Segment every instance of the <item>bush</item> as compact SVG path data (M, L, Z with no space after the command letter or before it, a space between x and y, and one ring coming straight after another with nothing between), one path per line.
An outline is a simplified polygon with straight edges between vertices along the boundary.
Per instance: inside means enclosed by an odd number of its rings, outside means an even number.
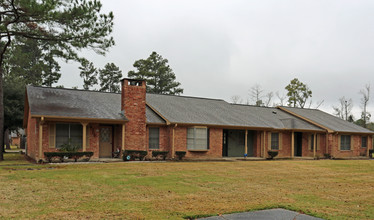
M369 152L369 157L372 158L373 158L374 150L374 149L370 149Z
M186 151L176 151L175 154L177 155L178 159L178 160L182 160L185 155L186 155Z
M329 153L325 153L324 156L326 159L331 159L331 155Z
M125 150L123 154L123 161L125 161L134 160L138 158L139 160L143 160L148 153L147 151L135 150Z
M44 152L45 157L47 158L48 162L51 162L54 157L55 157L59 158L61 162L63 162L65 157L74 159L74 160L76 163L78 159L85 156L86 157L88 158L87 162L93 155L93 152Z
M152 151L152 157L157 158L158 158L160 155L162 159L165 160L167 155L169 152L170 151Z
M272 159L278 155L278 151L274 151L270 150L269 149L268 154L270 158L268 159Z
M70 138L68 143L63 143L65 144L61 145L59 151L64 152L76 152L80 150L81 148L80 146L72 145L70 140Z

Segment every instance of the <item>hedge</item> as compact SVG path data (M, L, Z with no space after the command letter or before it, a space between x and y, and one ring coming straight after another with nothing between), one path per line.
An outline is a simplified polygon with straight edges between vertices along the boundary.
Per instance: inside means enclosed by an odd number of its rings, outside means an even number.
M178 157L179 161L180 159L181 161L186 154L186 151L176 151L175 153Z
M48 161L51 162L54 157L60 158L60 161L63 162L65 157L74 159L74 160L76 163L78 159L85 156L88 157L88 161L93 155L93 152L88 152L89 151L85 152L44 152L44 154Z
M169 152L170 151L152 151L152 157L158 158L156 157L161 156L162 159L165 160L167 155Z
M123 161L125 161L134 160L138 158L139 160L143 160L148 153L147 151L135 150L125 150L123 154Z
M278 151L274 151L270 150L269 149L268 154L270 157L269 159L272 159L278 155Z

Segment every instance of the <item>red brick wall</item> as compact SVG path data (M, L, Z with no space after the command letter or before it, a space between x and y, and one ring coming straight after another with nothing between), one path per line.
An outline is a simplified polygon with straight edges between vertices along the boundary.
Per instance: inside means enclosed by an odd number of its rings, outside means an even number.
M122 82L122 88L121 109L125 111L126 118L130 121L126 125L125 139L126 137L125 146L126 149L137 150L146 150L146 103L146 85L144 80L141 86L129 85L129 80L125 78Z
M209 128L209 150L200 152L188 151L187 148L187 128L189 127L181 127L179 126L173 129L175 129L175 143L174 141L175 147L175 151L186 151L186 158L215 158L222 157L222 147L223 133L223 129L219 128ZM170 145L171 147L172 139L172 127L170 130Z
M27 138L27 155L32 158L35 159L36 159L37 153L37 149L36 147L38 143L38 124L36 119L35 118L31 118L30 115L31 113L29 112L28 122L26 130Z
M88 124L87 127L89 131L89 142L87 146L86 151L90 151L94 152L94 156L93 154L92 158L99 158L99 139L100 133L99 124L93 123L95 124Z
M367 148L362 148L361 145L361 139L362 135L351 135L351 142L353 141L352 145L351 150L339 150L339 141L340 135L334 134L333 136L332 134L332 139L329 144L329 147L331 144L331 156L337 158L346 158L362 156L366 156L367 152ZM372 142L371 138L369 135L368 140L368 146L370 149Z
M19 147L20 145L20 137L12 137L11 139L11 143L14 147L15 146Z
M169 142L169 127L165 126L147 126L147 127L146 146L148 151L148 156L146 157L151 158L152 156L152 151L169 151L168 157L171 157L171 146ZM149 127L158 127L159 129L159 149L149 149Z

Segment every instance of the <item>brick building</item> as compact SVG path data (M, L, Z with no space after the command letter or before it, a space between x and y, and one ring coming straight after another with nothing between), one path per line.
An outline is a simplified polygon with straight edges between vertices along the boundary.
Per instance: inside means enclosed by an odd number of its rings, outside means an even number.
M267 157L267 150L274 150L279 152L278 157L323 157L326 153L336 158L347 158L367 156L369 150L372 146L372 138L373 132L319 110L284 107L274 108L232 104L228 103L223 100L169 95L147 94L145 81L124 78L122 82L122 94L91 91L28 86L26 90L24 123L27 133L27 155L37 160L45 158L43 152L58 151L60 147L68 142L81 147L82 151L94 151L94 158L107 158L112 156L112 152L118 149L145 150L150 152L156 150L168 150L170 158L175 158L175 151L186 151L186 158L208 158L231 157Z

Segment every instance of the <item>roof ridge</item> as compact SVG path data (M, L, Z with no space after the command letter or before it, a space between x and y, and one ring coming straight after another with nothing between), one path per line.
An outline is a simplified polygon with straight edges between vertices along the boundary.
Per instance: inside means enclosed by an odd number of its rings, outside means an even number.
M147 94L153 95L168 96L176 97L189 98L202 99L209 100L222 101L226 102L225 100L221 99L212 98L200 97L188 96L178 95L164 94L148 93Z
M266 108L271 109L278 109L277 107L267 106L260 106L248 104L233 103L228 103L231 105L245 106L252 107Z
M77 91L88 92L104 93L107 94L120 94L122 93L110 92L103 91L91 90L80 89L66 88L61 88L53 87L43 86L27 85L27 87L31 87L38 88L46 89L61 90Z

